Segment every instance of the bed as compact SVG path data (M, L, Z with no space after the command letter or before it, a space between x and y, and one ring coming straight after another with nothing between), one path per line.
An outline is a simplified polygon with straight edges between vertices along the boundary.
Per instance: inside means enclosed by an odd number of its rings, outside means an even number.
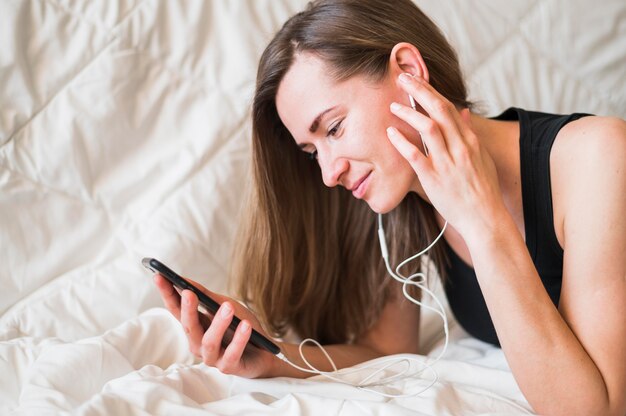
M289 16L304 7L306 0L90 0L0 0L0 341L0 414L227 414L343 414L419 415L532 414L508 367L502 351L468 336L451 318L451 342L445 357L436 364L438 383L420 395L391 399L319 378L250 380L223 374L194 360L178 322L164 310L150 277L139 261L145 256L155 257L213 290L228 293L227 270L250 163L250 109L258 58L272 35ZM626 3L621 0L458 0L442 2L419 0L418 5L439 24L459 52L472 98L487 115L494 115L511 106L550 112L586 112L626 118ZM423 313L421 350L425 356L435 356L442 347L441 321L435 314ZM409 393L428 381L418 375L389 387L388 393Z

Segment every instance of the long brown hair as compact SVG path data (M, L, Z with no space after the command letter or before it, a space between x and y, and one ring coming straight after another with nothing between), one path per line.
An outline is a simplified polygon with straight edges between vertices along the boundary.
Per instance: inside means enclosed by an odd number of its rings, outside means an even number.
M266 48L259 63L253 108L252 181L231 265L239 296L252 307L274 336L282 336L289 328L302 337L313 337L323 343L342 343L354 340L374 323L392 294L389 278L382 260L376 232L377 217L364 202L354 199L348 190L324 187L319 166L302 152L278 116L275 99L279 85L298 53L314 53L328 64L334 79L341 81L356 75L364 75L374 82L382 80L387 73L391 50L397 43L408 42L418 47L429 70L430 83L458 107L470 107L456 54L434 23L409 0L318 0L310 3L306 9L290 18ZM409 193L400 205L384 218L391 259L396 263L425 247L438 233L432 208L414 193ZM446 257L441 246L435 246L428 254L441 271ZM411 272L421 267L417 264Z

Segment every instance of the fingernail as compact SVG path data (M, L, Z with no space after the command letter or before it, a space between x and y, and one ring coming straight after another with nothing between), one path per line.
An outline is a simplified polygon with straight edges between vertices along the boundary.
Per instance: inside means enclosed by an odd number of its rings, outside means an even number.
M404 83L411 83L413 79L414 79L412 75L408 73L401 73L399 77L400 81Z
M247 321L242 321L241 326L241 331L243 332L247 332L249 330L250 326Z
M398 111L402 108L401 105L395 102L393 102L390 106L391 110L394 111Z
M222 305L222 310L221 312L223 317L227 317L231 315L232 309L228 303Z
M189 296L190 295L187 295L183 298L185 298L185 303L186 305L190 305L191 304L191 300Z
M393 127L388 127L387 129L387 133L389 136L393 136L395 137L397 133L397 130Z

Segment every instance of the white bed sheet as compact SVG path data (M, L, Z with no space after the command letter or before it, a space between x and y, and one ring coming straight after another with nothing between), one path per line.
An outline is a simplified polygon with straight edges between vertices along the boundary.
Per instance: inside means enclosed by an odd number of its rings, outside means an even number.
M179 327L163 310L140 260L145 255L157 257L181 272L218 291L227 291L226 273L249 163L250 107L257 61L267 41L288 16L305 7L305 0L117 0L72 1L68 0L0 0L0 265L0 413L162 414L207 411L218 414L523 414L529 410L499 350L470 338L453 324L453 341L444 360L436 365L440 381L423 395L405 399L388 400L324 380L248 380L224 375L193 362ZM585 112L626 117L626 4L619 0L545 0L420 2L416 2L439 23L459 52L473 99L482 103L486 114L495 114L509 106L555 112ZM432 355L441 347L440 323L435 316L424 314L422 348ZM400 388L404 393L426 381L416 377Z

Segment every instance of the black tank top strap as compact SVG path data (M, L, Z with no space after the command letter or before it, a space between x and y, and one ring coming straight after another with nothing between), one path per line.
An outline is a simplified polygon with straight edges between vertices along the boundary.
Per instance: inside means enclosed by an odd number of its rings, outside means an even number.
M528 111L517 108L510 108L495 119L504 120L520 120L520 163L526 244L554 304L558 306L562 276L563 260L563 250L559 243L554 226L554 221L550 165L550 153L555 140L560 130L568 123L588 115L579 113L567 115L559 115Z

